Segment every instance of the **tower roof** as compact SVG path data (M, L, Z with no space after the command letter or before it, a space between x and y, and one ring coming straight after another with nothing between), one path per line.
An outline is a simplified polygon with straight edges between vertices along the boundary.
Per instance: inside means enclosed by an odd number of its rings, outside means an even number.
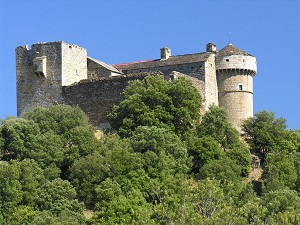
M225 56L238 55L251 56L253 56L248 53L234 46L230 43L228 45L219 51L217 53L217 57L220 56Z

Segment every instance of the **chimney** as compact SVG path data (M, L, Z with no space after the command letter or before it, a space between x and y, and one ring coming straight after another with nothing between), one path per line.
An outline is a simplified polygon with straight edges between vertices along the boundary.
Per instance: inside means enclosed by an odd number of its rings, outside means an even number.
M216 45L212 43L208 43L206 46L206 52L216 52Z
M171 49L167 48L168 47L164 47L160 49L161 53L161 60L165 60L169 58L171 55Z

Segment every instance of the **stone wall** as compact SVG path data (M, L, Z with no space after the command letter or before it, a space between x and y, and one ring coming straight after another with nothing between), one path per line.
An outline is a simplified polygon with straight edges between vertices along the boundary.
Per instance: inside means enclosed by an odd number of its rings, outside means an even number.
M252 75L244 74L248 71L240 70L235 70L227 71L223 70L217 72L218 85L219 89L219 105L223 107L227 113L228 120L234 127L240 130L240 123L244 120L248 118L253 116L253 79Z
M257 69L256 58L251 56L237 55L232 55L228 56L216 57L216 66L217 70L228 69L245 69L251 71L255 72L254 73L253 75L256 73Z
M84 79L87 79L87 50L76 45L64 43L65 42L61 43L62 47L62 66L61 64L62 70L62 86L66 86Z
M202 107L201 112L204 112L206 109L206 91L210 91L209 95L212 96L212 93L214 93L213 96L208 98L208 104L214 102L218 103L217 93L216 72L213 70L215 69L214 54L210 58L209 65L212 64L209 69L206 63L204 62L187 63L183 64L174 65L159 67L154 67L143 69L137 69L124 71L122 72L128 73L149 72L158 71L164 74L164 80L169 80L174 74L179 76L183 76L188 79L191 80L194 86L202 97ZM205 85L206 79L209 81L209 84Z
M95 62L92 60L88 58L87 60L88 74L88 79L94 79L102 77L110 77L112 73L111 71Z
M26 46L21 46L16 48L16 62L17 84L17 115L22 116L36 106L41 106L46 107L54 103L58 103L62 101L62 85L69 85L80 80L87 78L87 54L85 49L80 47L62 42L49 42L47 43L41 43L33 44L30 49Z
M91 80L83 80L76 84L69 86L63 86L62 90L64 102L65 104L74 105L78 105L87 115L90 119L91 123L99 128L99 129L106 128L109 126L106 115L111 111L114 105L118 104L121 100L121 94L127 86L129 81L135 80L139 79L140 80L149 75L162 76L162 73L138 73L140 74L129 75L125 77L121 76L113 77Z
M194 63L188 63L175 65L171 65L158 67L154 67L142 69L123 70L124 74L131 74L143 72L150 72L159 71L163 73L165 78L168 79L170 74L174 71L191 76L199 79L204 81L205 73L205 69L204 62L198 62Z
M202 96L206 97L205 98L204 100L205 106L205 110L208 110L209 106L213 104L218 105L219 105L218 98L218 91L216 74L215 59L215 54L211 54L208 58L206 62L204 67L205 69L205 76L204 80L205 86L204 92Z
M61 73L62 75L61 66L62 61L61 54L61 42L53 42L51 43L39 43L32 45L30 50L27 46L21 46L16 48L16 63L17 85L17 115L20 116L37 106L42 106L46 107L55 102L59 102L61 99ZM43 58L46 62L45 75L37 74L34 62L38 58Z

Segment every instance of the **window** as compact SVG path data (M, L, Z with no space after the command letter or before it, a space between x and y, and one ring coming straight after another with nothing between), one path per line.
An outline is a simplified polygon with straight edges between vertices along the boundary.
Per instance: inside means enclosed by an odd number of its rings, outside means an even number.
M239 91L242 91L243 89L243 85L241 84L240 83L238 89L239 87Z
M226 59L226 62L229 62L229 59Z

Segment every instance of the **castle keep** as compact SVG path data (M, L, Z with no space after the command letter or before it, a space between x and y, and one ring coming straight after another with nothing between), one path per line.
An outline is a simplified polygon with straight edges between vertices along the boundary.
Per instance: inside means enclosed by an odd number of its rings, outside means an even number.
M91 122L100 128L109 126L105 115L112 109L114 104L118 104L121 99L121 94L129 81L143 78L148 75L160 75L169 81L179 76L184 76L191 80L203 98L203 109L207 110L211 103L224 107L227 113L229 122L239 130L241 121L253 115L253 78L257 71L256 58L244 51L230 44L218 51L213 43L206 44L206 52L173 56L170 49L165 47L160 50L160 58L158 59L113 65L88 57L86 49L64 42L34 43L30 49L26 46L20 46L16 48L17 97L17 113L19 117L37 106L47 107L53 104L63 103L79 106L89 117Z

